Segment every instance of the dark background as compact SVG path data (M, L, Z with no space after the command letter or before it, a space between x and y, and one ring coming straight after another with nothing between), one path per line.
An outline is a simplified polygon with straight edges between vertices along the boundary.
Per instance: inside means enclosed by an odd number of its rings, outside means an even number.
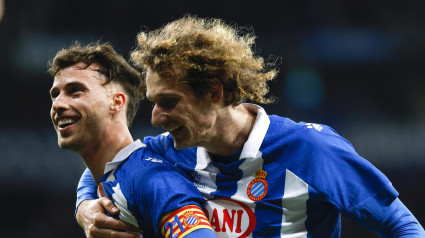
M421 223L425 225L425 166L425 56L425 2L418 0L385 0L367 1L363 0L233 1L207 1L191 0L187 1L73 0L57 0L19 1L5 0L5 14L0 26L0 181L0 237L12 238L25 237L84 237L73 217L76 184L85 166L78 155L58 148L55 133L49 117L50 103L48 92L53 81L46 72L46 64L60 48L68 47L75 39L85 44L95 40L110 41L126 59L134 46L136 33L143 28L154 29L189 12L204 17L220 17L230 23L253 28L257 36L256 52L267 59L281 59L279 78L270 84L272 95L279 97L279 102L265 107L269 114L278 114L299 121L315 122L330 125L353 144L358 152L386 174L400 193L400 197ZM135 138L163 132L150 126L150 107L144 102L131 130ZM342 228L343 237L376 237L376 235L345 219Z

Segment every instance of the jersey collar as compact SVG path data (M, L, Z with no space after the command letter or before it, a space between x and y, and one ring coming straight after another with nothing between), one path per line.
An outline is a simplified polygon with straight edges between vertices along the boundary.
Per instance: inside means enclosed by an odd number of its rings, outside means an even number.
M244 103L243 106L252 114L256 115L256 119L253 127L247 140L244 145L242 149L241 154L239 159L250 158L256 158L259 152L259 150L267 132L268 128L270 124L270 120L267 114L263 108L255 104ZM195 169L201 170L210 167L212 161L209 155L207 150L203 147L197 147L197 164ZM210 168L210 169L214 170L214 168Z
M240 158L246 158L250 157L252 158L256 157L258 153L267 131L270 124L270 120L267 114L263 108L259 106L254 104L249 104L247 103L242 105L253 114L256 114L256 119L253 127L248 139L245 143L242 150Z
M116 168L136 150L140 148L147 146L141 142L139 138L138 140L135 141L122 149L118 152L111 162L106 163L104 173L105 174L112 170Z

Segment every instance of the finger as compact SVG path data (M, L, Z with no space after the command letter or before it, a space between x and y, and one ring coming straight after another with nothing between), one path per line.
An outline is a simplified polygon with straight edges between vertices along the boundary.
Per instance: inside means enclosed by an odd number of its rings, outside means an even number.
M120 220L104 215L106 214L99 213L94 216L94 223L93 223L95 227L100 228L115 230L120 231L125 231L136 232L140 229L130 224Z
M89 232L88 237L95 238L138 238L140 237L138 233L132 232L118 231L110 229L95 227L97 226L93 225L89 228Z
M117 214L119 213L119 209L115 206L113 202L107 198L104 197L99 199L98 200L99 205L103 208L109 213L113 215Z

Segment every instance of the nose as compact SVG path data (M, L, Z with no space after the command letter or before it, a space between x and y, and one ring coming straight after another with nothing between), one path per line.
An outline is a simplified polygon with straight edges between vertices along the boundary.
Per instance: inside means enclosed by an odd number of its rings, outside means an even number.
M54 112L59 114L67 109L68 109L69 105L67 101L66 96L61 93L56 97L52 103L52 107L51 109L52 113Z
M152 110L152 113L151 124L156 127L163 125L164 125L167 119L167 116L163 109L157 104L155 104Z

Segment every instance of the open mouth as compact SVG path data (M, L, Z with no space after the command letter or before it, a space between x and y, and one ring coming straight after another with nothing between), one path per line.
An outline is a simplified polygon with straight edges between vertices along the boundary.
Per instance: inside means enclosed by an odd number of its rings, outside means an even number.
M64 129L74 124L79 120L75 118L62 118L64 119L59 119L57 123L59 128L62 129Z
M179 132L184 127L180 125L181 126L171 127L173 128L168 128L167 131L172 134L175 134Z

